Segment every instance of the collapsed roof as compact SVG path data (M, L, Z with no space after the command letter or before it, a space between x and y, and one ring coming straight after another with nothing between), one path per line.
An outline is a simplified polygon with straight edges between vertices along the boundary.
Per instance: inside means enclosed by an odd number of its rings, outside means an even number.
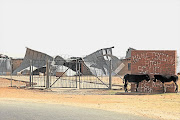
M33 50L29 48L27 48L26 51L26 53L23 61L19 67L14 71L13 70L13 74L15 74L15 75L22 70L30 66L31 64L35 67L40 68L46 65L46 61L44 60L50 60L52 61L53 59L54 58L44 53ZM33 63L30 63L30 60L33 60Z
M131 58L131 52L132 50L136 50L136 49L129 47L127 51L126 52L126 56L125 57L126 59Z
M106 48L98 50L95 52L83 58L83 60L87 67L89 68L93 75L98 76L102 76L102 75L104 76L109 75L110 67L110 61L112 64L111 63L112 71L112 75L117 75L122 69L125 65L122 62L122 61L115 56L113 56L112 51L113 46L112 48Z
M6 58L0 58L0 75L6 75L7 73L11 73L11 60Z
M0 54L0 58L4 58L8 59L10 58L6 55L2 54Z
M19 67L14 71L13 70L13 74L18 74L16 73L26 69L27 68L31 65L34 67L38 68L37 69L41 68L46 67L46 62L47 60L51 61L51 66L55 68L53 71L55 72L60 71L57 66L63 66L68 68L73 71L76 71L76 60L83 60L84 64L89 68L89 70L93 75L98 76L102 76L109 75L110 67L110 62L112 62L112 66L111 64L112 70L112 75L117 75L122 69L125 65L122 62L122 61L112 54L112 49L114 47L109 48L106 48L98 50L95 52L83 58L76 57L66 60L60 56L57 56L54 58L44 53L33 50L29 48L26 49L26 53L23 61ZM32 63L31 61L32 59Z

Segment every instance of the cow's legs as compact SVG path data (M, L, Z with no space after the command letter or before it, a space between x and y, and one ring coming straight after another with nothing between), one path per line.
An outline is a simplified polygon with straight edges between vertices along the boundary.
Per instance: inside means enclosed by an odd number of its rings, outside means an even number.
M137 91L139 84L139 82L137 82L136 92L138 92L138 89Z
M126 93L127 91L127 84L124 84L124 89Z
M164 82L163 85L163 92L166 93L166 88Z
M124 88L125 92L128 92L127 88L128 84L127 80L125 80Z
M176 87L175 91L177 94L178 90L178 86L176 82L175 83Z

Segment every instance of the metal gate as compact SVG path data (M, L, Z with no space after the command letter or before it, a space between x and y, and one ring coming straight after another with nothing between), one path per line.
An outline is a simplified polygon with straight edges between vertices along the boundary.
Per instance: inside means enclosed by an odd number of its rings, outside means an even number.
M91 73L90 69L87 67L83 61L79 61L81 66L81 75L79 79L80 83L79 81L79 88L84 89L108 89L109 87L109 77L108 75L104 75L100 70L97 70L95 71L99 73L95 75Z
M72 70L68 67L64 65L59 65L54 63L54 61L52 61L46 60L48 61L31 61L30 68L30 77L29 79L31 88L32 87L38 87L55 88L77 88L77 78L74 73L76 72ZM45 66L41 66L41 63L42 62L46 62L46 64ZM34 63L36 63L36 66L34 66ZM57 61L60 62L62 61ZM38 66L39 64L40 66Z
M37 87L56 88L70 88L89 89L105 89L109 88L109 76L107 76L101 75L99 72L98 76L92 74L90 70L84 63L82 60L75 59L73 60L68 61L70 62L62 63L64 61L31 61L29 69L30 69L30 78L29 76L30 82L30 86L33 87ZM36 65L41 65L41 62L46 62L46 65L42 67L36 66L34 66L36 62ZM59 63L61 64L56 64Z
M24 86L36 88L68 88L89 89L110 89L111 85L110 80L110 75L105 75L100 73L103 71L96 71L97 73L95 76L82 60L75 59L73 60L66 60L66 62L60 61L31 60L30 59L27 63L28 65L29 66L19 72L17 72L17 75L11 75L10 73L7 75L1 75L2 78L6 78L10 80L8 84L8 86ZM117 83L112 83L113 87L116 86ZM118 80L114 80L114 76L113 75L112 80L112 81L116 81ZM2 71L5 72L7 71Z
M78 82L78 75L77 66L78 68L77 62L73 60L74 61L70 61L67 63L59 64L53 65L55 66L50 65L49 70L50 68L50 75L49 79L50 83L49 85L51 85L48 87L53 88L77 88ZM62 63L62 61L56 61L56 63Z

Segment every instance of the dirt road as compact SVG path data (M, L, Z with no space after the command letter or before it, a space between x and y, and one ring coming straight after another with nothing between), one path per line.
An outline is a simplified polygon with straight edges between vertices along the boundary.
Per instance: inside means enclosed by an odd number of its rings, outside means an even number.
M106 95L85 95L83 93L91 92L92 91L84 90L69 90L69 93L73 92L71 91L81 92L80 96L76 94L62 94L65 92L58 92L39 90L31 90L12 88L4 87L0 87L0 99L14 99L18 100L29 101L39 103L63 104L64 105L78 106L82 107L99 109L111 111L115 111L124 114L129 114L153 118L168 120L180 120L180 93L168 93L164 94L148 95L107 95L107 92L109 94L119 91L99 90L95 92L100 93L101 92Z
M146 117L137 116L129 114L122 114L117 112L113 112L95 109L89 108L80 107L70 106L59 104L39 103L32 102L19 100L15 99L0 99L0 119L3 120L145 120L143 119L149 120L153 120L155 119L150 119Z

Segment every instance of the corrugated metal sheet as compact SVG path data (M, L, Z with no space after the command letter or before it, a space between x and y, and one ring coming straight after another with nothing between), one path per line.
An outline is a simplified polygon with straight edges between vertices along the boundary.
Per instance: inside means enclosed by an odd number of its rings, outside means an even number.
M26 53L23 61L20 66L21 67L18 67L15 71L14 69L13 74L15 74L15 75L22 70L30 66L30 60L33 60L33 66L38 67L36 68L40 68L46 65L46 60L50 60L52 61L53 59L54 58L44 53L40 52L27 48L26 51Z
M112 55L112 48L104 48L106 49L102 49L98 50L95 52L83 58L83 60L86 66L89 68L93 75L98 76L105 76L109 75L110 63L110 59L112 62L112 75L114 75L118 74L119 71L124 67L122 61L117 58L117 57Z

